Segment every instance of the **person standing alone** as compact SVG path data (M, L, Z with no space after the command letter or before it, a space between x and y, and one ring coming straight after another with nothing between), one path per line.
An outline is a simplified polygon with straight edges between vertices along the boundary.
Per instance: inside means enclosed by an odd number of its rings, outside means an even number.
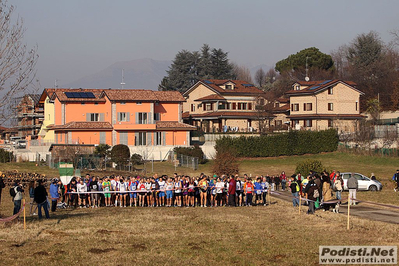
M48 208L47 195L48 195L46 190L42 183L42 179L38 181L38 186L35 188L34 193L34 199L35 201L38 205L38 215L39 219L42 219L42 208L44 209L45 215L48 220L50 218Z
M349 191L349 202L348 204L352 205L356 205L355 201L356 199L356 192L358 188L358 180L355 178L354 173L351 173L351 177L349 178L347 182L347 186Z

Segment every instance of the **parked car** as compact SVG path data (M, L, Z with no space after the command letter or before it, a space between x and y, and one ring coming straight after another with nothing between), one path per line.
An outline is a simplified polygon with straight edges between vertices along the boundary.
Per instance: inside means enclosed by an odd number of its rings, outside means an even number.
M27 148L26 147L26 140L18 140L16 144L16 148L23 149Z
M358 180L358 190L373 191L380 191L382 188L382 184L377 180L372 180L369 178L363 175L358 173L354 173L355 178ZM344 190L348 190L347 183L347 182L350 177L351 173L349 172L344 172L346 173L341 173L341 177L343 178L344 182Z

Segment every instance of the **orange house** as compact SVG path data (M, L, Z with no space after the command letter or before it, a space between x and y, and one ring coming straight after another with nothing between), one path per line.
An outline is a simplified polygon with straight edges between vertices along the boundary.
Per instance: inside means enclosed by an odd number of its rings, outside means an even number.
M51 98L54 103L55 120L53 125L48 128L54 132L56 144L108 144L112 146L119 144L129 145L132 153L139 153L147 159L163 159L167 152L175 146L190 146L190 130L195 130L195 127L182 123L182 104L185 100L179 92L167 91L104 89L56 89Z

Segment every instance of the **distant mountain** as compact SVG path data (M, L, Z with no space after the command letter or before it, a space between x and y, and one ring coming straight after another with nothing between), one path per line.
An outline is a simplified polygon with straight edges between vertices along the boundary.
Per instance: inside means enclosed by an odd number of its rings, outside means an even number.
M79 79L73 82L67 84L63 84L62 87L81 88L121 88L120 84L122 79L122 69L124 69L124 81L125 83L124 88L135 88L157 90L159 85L166 74L166 70L168 70L171 63L171 61L162 61L146 58L129 61L117 62L101 71Z

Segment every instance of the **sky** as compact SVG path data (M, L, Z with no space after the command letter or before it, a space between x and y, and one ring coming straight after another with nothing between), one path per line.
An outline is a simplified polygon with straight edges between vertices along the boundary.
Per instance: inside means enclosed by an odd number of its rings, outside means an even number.
M167 0L138 1L132 0L71 0L65 1L43 0L30 1L24 0L7 0L16 7L15 13L24 19L26 30L24 41L31 47L37 44L39 57L37 72L41 87L53 87L56 79L59 85L65 84L102 70L115 62L146 58L157 60L172 60L177 52L184 49L192 51L199 50L204 43L229 52L229 59L241 65L252 67L262 64L273 67L276 62L309 47L316 47L326 54L344 44L348 44L358 35L372 30L378 32L382 40L387 43L392 40L391 31L399 28L399 1L375 0L338 0L334 1L308 0L294 1L276 0L272 1L264 0Z

